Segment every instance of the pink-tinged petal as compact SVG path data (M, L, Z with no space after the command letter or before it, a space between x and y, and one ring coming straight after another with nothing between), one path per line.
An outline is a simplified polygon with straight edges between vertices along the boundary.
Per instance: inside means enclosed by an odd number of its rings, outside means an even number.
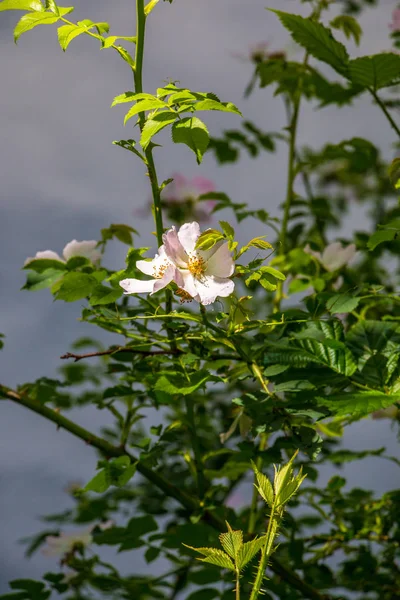
M187 264L188 260L188 256L179 238L175 227L174 226L163 235L163 243L165 251L167 256L176 266L184 268Z
M164 269L170 264L172 264L167 257L163 246L161 246L157 255L151 260L141 260L136 262L136 266L140 271L149 276L156 277L158 273Z
M196 280L195 285L197 291L200 298L200 301L204 306L215 302L217 297L227 297L233 293L234 289L234 283L232 280L224 278L205 276L202 281Z
M212 275L218 277L225 278L229 277L233 274L234 270L234 262L230 253L227 242L223 242L216 250L208 259L205 273L208 275Z
M388 26L393 30L391 31L396 31L400 30L400 9L398 8L392 11L392 23Z
M201 176L197 176L192 179L192 184L194 188L198 191L198 195L199 195L215 191L215 183L210 180Z
M158 280L155 279L144 281L132 278L119 281L119 285L123 288L125 294L144 293L149 293L153 292L155 284Z
M185 291L194 299L200 303L200 298L197 291L196 284L197 280L195 278L191 273L186 271L181 273L183 279L183 283L179 286Z
M344 248L340 242L334 242L326 247L322 255L321 262L325 268L329 271L334 271L345 265L354 257L356 250L354 243Z
M165 271L163 275L160 279L156 279L154 283L154 288L153 286L152 294L153 294L167 286L174 278L175 273L176 269L175 265L171 264Z
M47 259L56 260L64 263L65 261L55 252L50 250L47 250L43 251L38 251L34 257L30 257L25 260L24 265L25 266L30 262L37 259Z
M183 247L188 254L194 252L197 241L200 235L200 226L196 221L191 223L186 223L180 227L177 235Z
M96 247L98 242L95 240L85 240L80 242L76 240L71 240L65 247L63 251L63 255L66 261L73 257L78 256L87 258L94 263L98 262L101 258L101 253Z

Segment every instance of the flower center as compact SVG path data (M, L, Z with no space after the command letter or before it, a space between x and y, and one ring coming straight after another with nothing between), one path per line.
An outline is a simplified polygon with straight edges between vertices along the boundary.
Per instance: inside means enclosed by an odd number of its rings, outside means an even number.
M175 293L179 298L180 296L180 303L189 302L193 301L192 300L192 298L189 293L182 289L183 288L178 288L175 292Z
M153 271L153 277L156 279L161 279L163 276L169 265L169 264L168 260L164 260L164 262L156 266L154 266Z
M201 277L203 274L205 270L205 262L203 258L199 256L191 254L190 256L189 254L188 265L188 269L190 273L196 277Z

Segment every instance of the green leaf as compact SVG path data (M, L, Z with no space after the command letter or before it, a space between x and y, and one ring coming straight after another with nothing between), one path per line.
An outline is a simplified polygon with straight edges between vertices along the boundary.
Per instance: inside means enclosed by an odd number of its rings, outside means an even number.
M264 546L266 542L266 538L264 535L263 537L257 538L244 544L241 548L238 555L237 560L237 565L239 569L244 568L254 557Z
M395 323L391 323L380 321L366 320L357 323L351 327L346 337L346 341L353 354L360 359L363 356L366 361L370 356L380 353L389 356L393 353L400 353L400 325Z
M135 62L133 58L127 50L121 46L113 46L114 50L115 49L125 62L127 62L134 71L135 68Z
M40 11L44 11L44 7L40 1L41 0L2 0L0 3L0 11L13 10L23 10Z
M307 339L296 340L296 344L309 356L313 356L316 361L329 367L336 372L350 377L355 371L357 367L356 363L352 354L343 342L331 339L327 339L323 341L319 341L307 338Z
M132 227L128 225L122 224L112 224L107 228L103 228L101 231L102 236L102 240L105 241L115 238L121 242L128 245L128 246L132 246L133 242L132 234L136 234L139 232Z
M274 482L274 490L275 496L278 496L288 483L292 481L293 477L293 462L299 452L297 450L286 464L279 467L274 466L275 471Z
M258 248L262 250L268 250L273 249L272 245L270 243L263 239L266 236L261 236L259 237L253 238L250 242L241 248L238 254L238 258L241 256L246 252L252 247Z
M62 271L66 269L66 264L60 260L50 259L33 259L23 266L23 270L31 270L36 272L41 273L46 270L51 269L59 271Z
M272 485L267 476L260 472L253 463L253 469L255 473L258 485L256 486L259 493L270 508L272 507L274 500L274 494Z
M144 11L145 15L148 16L155 7L158 4L159 0L150 0L150 2L145 6Z
M331 314L348 313L352 312L358 305L360 301L360 298L344 294L335 294L326 302L326 306Z
M264 266L260 268L260 272L265 273L270 275L274 278L282 281L286 280L286 276L283 273L272 267L266 266Z
M151 118L147 120L143 128L140 141L141 146L146 149L153 137L164 128L172 123L176 120L177 116L175 112L169 111L164 111L159 113L158 113Z
M343 449L331 453L326 456L326 460L328 460L333 463L341 465L345 463L351 462L356 460L360 460L370 456L381 456L386 450L385 446L380 448L371 450L359 451L355 451Z
M184 396L189 395L201 387L205 385L210 378L209 372L205 370L199 370L198 372L194 373L189 376L190 381L179 375L168 375L170 376L163 375L158 379L154 387L155 390L165 392L166 394L173 395L179 394Z
M188 548L197 552L204 555L206 558L199 558L200 561L209 563L234 571L235 569L234 565L230 557L226 553L221 550L214 548L195 548L185 544L184 545Z
M391 182L396 190L400 188L400 158L395 158L390 165L388 170L388 174L391 181Z
M47 269L39 273L34 271L28 272L26 284L21 288L30 291L35 291L51 287L55 283L62 278L65 272L60 270L50 268L52 269Z
M65 25L58 28L58 39L61 47L64 52L72 40L83 33L89 29L86 27L74 25Z
M352 83L367 88L371 88L375 91L383 87L397 84L400 80L400 56L393 53L383 53L370 56L366 56L354 59L349 62L349 67L348 76Z
M331 27L342 31L347 39L353 38L357 46L359 45L361 39L362 33L362 29L360 25L357 20L353 17L349 15L339 15L330 22Z
M174 143L181 143L186 144L195 154L199 165L200 163L209 143L209 134L206 125L201 120L196 117L188 117L175 122L172 128L172 138Z
M336 372L347 376L351 376L357 368L355 359L351 352L343 342L333 339L325 339L320 341L313 338L308 337L292 340L290 345L271 343L266 347L265 360L266 365L272 364L291 365L301 368L305 367L311 362L326 366Z
M84 273L70 272L63 277L60 288L57 293L57 299L64 300L64 301L71 302L85 298L91 295L98 282L94 276Z
M136 44L136 37L132 36L107 36L102 43L102 49L105 49L110 47L114 45L116 41L120 39L126 41Z
M229 102L225 103L210 99L208 99L197 102L194 107L197 112L203 110L205 111L214 110L218 111L234 113L242 116L242 114L239 110L234 104Z
M243 532L240 530L233 531L228 523L228 533L220 533L219 539L223 548L228 555L235 560L237 556L239 551L243 544Z
M234 238L235 233L234 229L228 222L224 221L219 221L219 223L226 237L232 239Z
M300 467L299 473L290 481L286 483L277 496L276 503L276 508L278 508L290 501L290 500L298 490L301 484L305 480L306 475L302 475L302 470Z
M378 391L367 391L361 392L343 393L338 395L332 395L328 397L317 397L318 403L326 407L336 416L340 417L350 415L356 417L362 417L381 409L386 408L395 403L400 401L400 394L388 395Z
M22 34L30 30L39 25L44 24L51 24L57 22L59 19L59 17L47 12L38 11L25 14L20 20L17 24L14 30L14 41L16 42Z
M90 297L90 304L93 306L100 305L104 305L114 303L121 297L123 293L122 289L117 289L104 286L99 283L94 289Z
M196 249L203 250L205 251L210 249L218 242L224 239L223 235L220 231L212 229L208 229L202 233L201 233L196 243Z
M103 467L86 485L83 489L84 492L91 491L98 493L103 493L112 485L118 487L122 487L128 483L135 473L136 469L136 464L131 462L129 456L123 456L109 461L100 461L99 465Z
M394 229L382 229L377 231L371 235L367 243L367 246L370 251L372 251L379 245L385 242L389 242L394 240L398 238L398 234L400 230L400 227L398 230Z
M140 100L133 106L131 108L125 116L124 121L124 126L129 119L141 112L159 109L166 108L167 104L161 100L156 98L149 100Z
M349 58L345 47L333 37L331 31L320 23L300 16L276 10L268 9L277 14L282 23L290 32L294 41L306 49L309 54L318 59L330 65L337 71L342 74L346 73Z

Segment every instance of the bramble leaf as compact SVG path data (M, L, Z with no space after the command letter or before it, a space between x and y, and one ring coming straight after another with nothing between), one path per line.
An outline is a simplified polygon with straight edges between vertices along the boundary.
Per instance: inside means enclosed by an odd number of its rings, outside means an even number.
M171 124L176 120L177 116L175 112L169 111L165 111L158 113L151 118L147 120L143 128L140 141L141 146L146 149L153 137L163 129L167 126Z
M196 117L187 117L175 122L172 128L172 139L174 143L182 143L186 145L195 153L198 164L200 164L203 156L209 144L209 135L207 127L201 120Z
M309 54L333 67L337 71L342 74L346 74L349 57L345 46L334 38L330 30L320 23L308 18L304 18L298 15L291 14L277 10L269 9L272 12L276 13L282 23L290 32L294 41L306 49Z
M236 561L236 558L243 544L243 532L240 530L233 531L227 522L228 532L220 534L219 539L223 548L228 555Z
M349 15L339 15L330 22L331 27L342 31L347 39L353 38L357 46L359 45L361 38L362 33L362 29L358 21L353 17Z
M400 78L400 56L393 53L382 53L376 55L360 57L350 61L348 67L348 76L352 83L367 88L371 88L375 91L383 87L399 84Z
M199 561L210 563L220 567L235 571L235 567L230 557L223 551L219 549L213 548L195 548L186 544L183 544L188 548L197 552L204 555L205 558L198 558Z
M44 11L44 7L40 0L2 0L0 3L0 11L13 10L21 10L40 11Z

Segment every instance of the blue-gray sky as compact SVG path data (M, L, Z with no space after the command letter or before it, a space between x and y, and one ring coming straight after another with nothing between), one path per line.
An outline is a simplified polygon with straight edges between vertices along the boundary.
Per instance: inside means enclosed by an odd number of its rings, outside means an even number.
M142 231L141 245L153 245L151 220L139 220L134 211L148 200L148 182L139 160L111 144L112 140L136 136L131 126L123 127L123 108L109 109L113 96L133 88L129 68L110 50L99 51L95 41L84 37L74 40L64 55L58 46L55 26L41 27L24 35L15 47L11 32L18 13L0 13L0 153L2 234L0 238L2 265L0 276L0 329L7 337L0 365L0 380L9 386L44 375L53 376L60 363L59 358L75 338L93 330L77 322L79 306L53 302L48 291L33 293L19 292L25 278L20 269L25 258L44 248L60 251L70 239L97 239L101 228L112 222L127 222ZM266 130L277 131L285 124L280 99L274 99L269 91L258 92L245 102L242 92L251 74L251 66L233 55L246 54L251 43L268 40L274 50L286 47L294 51L288 37L274 14L266 12L265 6L306 14L307 7L296 0L174 0L173 4L161 2L149 19L145 63L145 90L152 92L167 79L179 80L181 84L195 90L216 92L222 100L235 102L247 118ZM56 565L39 554L28 563L23 558L23 549L16 540L39 529L37 516L69 506L63 489L68 481L78 478L84 481L92 477L97 459L90 449L40 418L6 402L0 402L0 511L2 515L0 561L0 592L5 590L7 579L38 575ZM167 135L161 138L165 147L156 150L156 160L161 180L178 171L188 176L201 174L214 180L218 189L229 194L234 202L248 201L251 207L263 207L276 215L283 199L285 179L285 151L244 160L233 166L219 168L210 154L198 168L194 156L184 146L171 146ZM300 142L319 148L328 138L333 142L359 135L376 141L387 157L391 155L393 138L389 125L365 97L354 108L315 110L308 105L301 111ZM78 0L74 19L90 18L95 21L109 20L112 34L132 35L134 31L134 1ZM396 0L381 0L379 8L366 11L361 20L365 32L360 48L348 44L353 55L389 50L388 25ZM346 436L347 446L361 448L389 444L392 454L397 452L396 440L388 422L364 421L352 427ZM374 459L367 472L354 465L347 468L357 485L371 486L381 491L395 485L396 470ZM237 116L213 114L205 118L213 135L237 124ZM96 430L107 417L86 410L76 416L82 424ZM106 257L109 264L119 268L123 263L125 248L114 245ZM241 241L254 233L266 234L261 225L251 222L240 228ZM366 221L358 208L346 223L346 232Z

